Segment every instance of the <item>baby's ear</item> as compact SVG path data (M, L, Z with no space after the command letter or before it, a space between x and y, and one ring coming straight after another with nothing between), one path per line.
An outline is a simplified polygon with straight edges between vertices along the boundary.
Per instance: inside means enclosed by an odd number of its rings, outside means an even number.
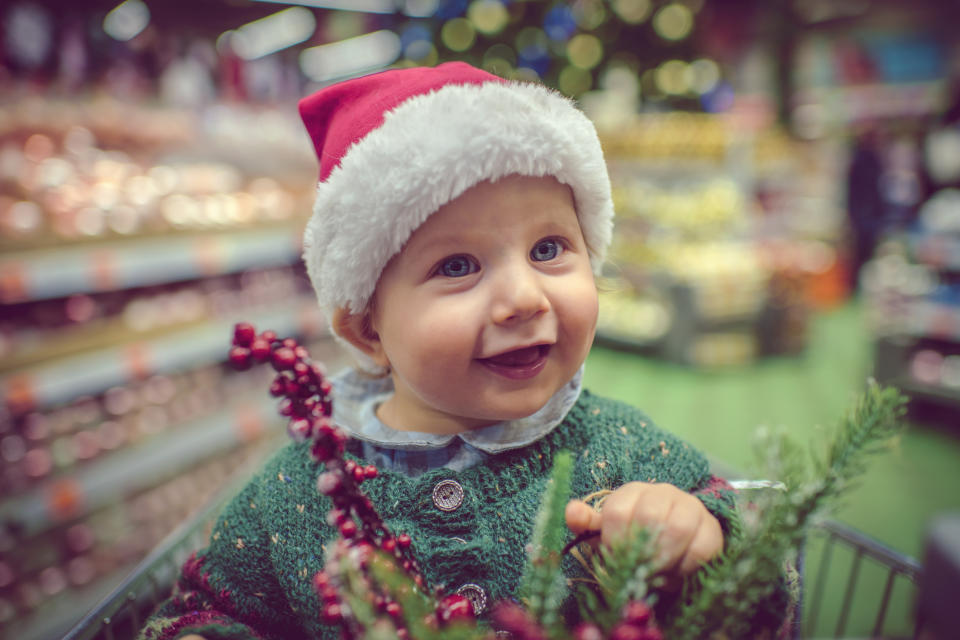
M341 307L336 309L333 313L331 325L336 334L372 359L377 365L385 368L389 367L389 361L384 351L378 334L372 329L368 311L361 314L352 313L349 309Z

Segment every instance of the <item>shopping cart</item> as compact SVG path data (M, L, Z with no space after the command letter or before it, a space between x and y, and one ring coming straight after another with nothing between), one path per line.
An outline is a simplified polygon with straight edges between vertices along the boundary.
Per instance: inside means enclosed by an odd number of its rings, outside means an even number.
M867 637L882 638L913 637L914 626L911 622L921 565L914 559L887 547L859 531L835 521L826 520L813 527L800 566L804 588L801 600L802 624L796 637L831 638ZM237 489L233 486L219 494L204 508L173 532L133 570L131 574L65 636L65 640L122 640L133 638L148 614L169 592L181 565L192 552L205 544L219 508Z

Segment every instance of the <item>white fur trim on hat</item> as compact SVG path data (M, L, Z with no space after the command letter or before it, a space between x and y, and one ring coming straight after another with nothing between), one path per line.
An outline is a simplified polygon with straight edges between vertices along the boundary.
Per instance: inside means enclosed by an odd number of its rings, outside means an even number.
M410 98L386 114L383 124L352 145L325 181L319 183L314 210L304 234L304 260L322 309L329 319L336 308L346 308L355 313L364 312L387 262L401 250L413 232L434 212L476 184L510 175L552 176L573 189L576 210L595 274L599 273L612 233L613 209L609 179L601 147L592 123L570 100L544 86L531 83L489 82L476 85L447 85L435 91Z

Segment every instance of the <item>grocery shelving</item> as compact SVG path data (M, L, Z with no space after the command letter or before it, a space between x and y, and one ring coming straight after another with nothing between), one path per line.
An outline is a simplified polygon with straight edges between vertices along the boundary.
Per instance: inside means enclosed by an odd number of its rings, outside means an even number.
M789 141L776 130L747 130L728 119L707 114L676 113L640 116L632 128L601 136L610 167L617 217L617 232L611 252L615 267L609 270L610 282L601 287L601 314L598 326L598 341L609 345L642 351L678 362L698 366L721 366L746 363L769 353L792 353L802 349L805 322L781 323L783 307L804 307L802 291L782 288L775 296L772 289L792 268L763 247L770 233L760 229L760 219L769 226L771 217L788 218L788 212L780 211L774 216L758 216L753 194L762 182L789 170ZM784 326L800 336L785 336Z
M309 147L289 119L239 106L215 106L215 126L183 110L140 108L108 101L96 104L34 103L27 101L10 105L0 124L0 305L0 460L0 627L14 620L17 637L33 640L58 634L84 614L91 603L240 468L247 468L282 442L283 424L267 391L271 373L265 364L239 373L226 365L233 324L245 321L307 343L319 359L336 366L326 327L300 262L302 228L312 200L313 168Z
M863 279L875 337L874 373L878 379L901 388L916 400L932 402L954 411L960 409L960 209L956 194L949 190L935 192L921 207L916 223L907 231L889 237L879 254L868 265Z
M76 293L123 289L188 280L251 269L264 268L291 264L299 257L301 229L288 227L251 230L227 230L217 233L194 236L133 239L122 243L113 242L55 249L5 254L0 261L0 303L8 304L61 297Z

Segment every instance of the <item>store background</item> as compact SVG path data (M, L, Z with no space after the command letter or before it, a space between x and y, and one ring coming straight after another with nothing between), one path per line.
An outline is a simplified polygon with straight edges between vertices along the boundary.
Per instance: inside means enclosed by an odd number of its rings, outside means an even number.
M0 16L0 479L0 636L23 638L53 637L78 619L165 535L223 486L285 440L260 370L237 373L224 366L230 328L239 319L302 338L331 369L344 362L330 343L298 259L300 231L311 208L315 163L295 112L296 99L327 83L387 66L465 60L505 76L542 81L577 99L600 129L618 202L617 238L603 286L600 335L586 367L588 386L636 405L729 468L754 469L750 440L759 427L783 428L809 443L837 420L869 375L900 386L913 396L910 429L881 455L834 515L894 549L921 559L930 518L960 508L960 198L950 188L960 184L960 46L954 32L960 12L954 3L914 0L586 0L559 2L476 0L368 0L290 3L237 0L78 2L6 2ZM914 623L911 590L897 586L887 633L909 635ZM849 635L869 634L873 618L852 610ZM832 626L839 596L825 604L823 627Z

